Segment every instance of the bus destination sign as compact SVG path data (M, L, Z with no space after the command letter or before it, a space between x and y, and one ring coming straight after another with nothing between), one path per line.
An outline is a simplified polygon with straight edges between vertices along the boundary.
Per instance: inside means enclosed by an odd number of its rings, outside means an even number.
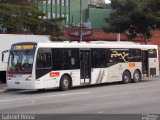
M15 45L14 49L17 50L30 50L35 49L36 45L30 45L32 44L28 45Z

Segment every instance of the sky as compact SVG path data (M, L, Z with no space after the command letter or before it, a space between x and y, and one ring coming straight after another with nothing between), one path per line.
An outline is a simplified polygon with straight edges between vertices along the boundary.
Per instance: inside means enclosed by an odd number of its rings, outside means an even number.
M105 0L105 3L110 3L110 0Z

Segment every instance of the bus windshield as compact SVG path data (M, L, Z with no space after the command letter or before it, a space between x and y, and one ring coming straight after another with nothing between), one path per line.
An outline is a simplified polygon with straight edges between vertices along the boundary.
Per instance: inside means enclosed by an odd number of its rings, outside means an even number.
M35 51L27 50L21 50L23 51L17 50L12 50L10 53L9 62L8 69L8 73L17 73L26 74L24 73L28 74L31 74L32 70L33 63Z

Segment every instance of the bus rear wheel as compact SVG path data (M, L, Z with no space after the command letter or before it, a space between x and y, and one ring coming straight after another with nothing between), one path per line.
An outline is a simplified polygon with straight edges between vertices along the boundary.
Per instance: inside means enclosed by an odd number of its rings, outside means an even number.
M131 75L129 71L124 71L123 75L122 76L122 80L124 84L126 84L130 83L131 79Z
M60 81L60 90L64 91L70 89L71 87L71 80L68 75L63 75Z
M141 81L141 73L137 70L135 70L133 76L133 82L136 83Z

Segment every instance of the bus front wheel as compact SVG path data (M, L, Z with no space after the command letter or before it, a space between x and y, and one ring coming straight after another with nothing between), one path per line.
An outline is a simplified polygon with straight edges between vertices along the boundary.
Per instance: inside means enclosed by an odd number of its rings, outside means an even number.
M71 80L68 75L63 75L60 81L60 90L64 91L70 89L71 85Z
M122 80L124 84L126 84L130 83L131 79L131 75L129 71L124 71L123 75L122 76Z

